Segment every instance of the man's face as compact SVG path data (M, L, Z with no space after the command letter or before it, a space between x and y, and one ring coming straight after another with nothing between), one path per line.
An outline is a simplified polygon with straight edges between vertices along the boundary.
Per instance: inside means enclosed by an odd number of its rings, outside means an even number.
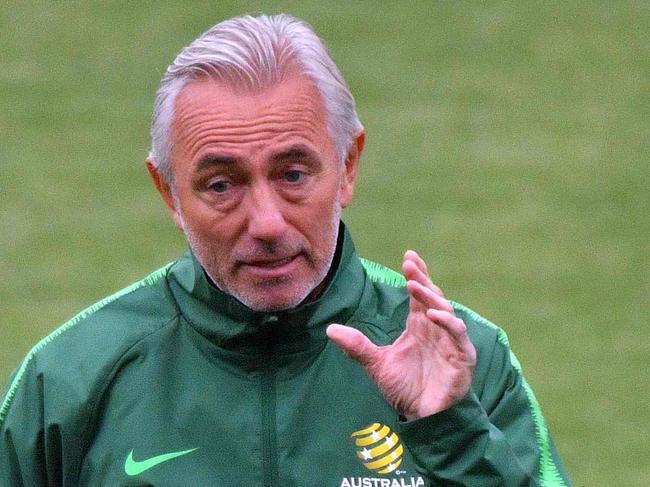
M256 311L274 311L295 307L322 283L330 267L335 249L341 208L347 206L352 196L358 159L363 145L363 133L359 134L345 164L340 163L326 127L326 117L318 92L306 77L295 76L259 93L236 93L226 86L213 80L194 81L184 88L176 100L172 131L173 136L172 169L174 175L173 190L153 177L173 212L176 223L184 232L198 260L218 287Z

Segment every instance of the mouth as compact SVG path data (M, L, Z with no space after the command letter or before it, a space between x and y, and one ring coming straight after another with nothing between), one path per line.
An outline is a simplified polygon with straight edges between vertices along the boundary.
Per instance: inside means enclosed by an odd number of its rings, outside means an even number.
M270 278L283 276L292 271L300 257L301 253L299 253L287 257L264 259L258 259L241 262L240 266L246 271L260 277Z
M279 267L288 263L292 261L297 255L287 257L278 259L271 259L255 260L244 263L244 265L267 268L272 268Z

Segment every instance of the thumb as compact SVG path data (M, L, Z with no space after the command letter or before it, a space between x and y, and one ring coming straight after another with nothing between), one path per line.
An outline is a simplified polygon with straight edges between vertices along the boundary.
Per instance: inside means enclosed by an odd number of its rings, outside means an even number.
M362 366L366 366L373 362L377 354L378 347L371 342L362 332L354 328L337 324L332 324L327 327L326 334L332 340L348 355L359 362Z

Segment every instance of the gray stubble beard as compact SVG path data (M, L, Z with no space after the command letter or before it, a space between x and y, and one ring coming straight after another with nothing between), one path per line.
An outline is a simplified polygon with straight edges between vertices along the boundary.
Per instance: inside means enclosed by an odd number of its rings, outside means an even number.
M200 241L193 232L185 223L182 210L179 201L175 201L177 212L187 241L192 251L204 270L215 286L225 293L232 296L252 310L259 312L272 312L293 309L302 303L325 279L331 267L336 250L339 225L342 211L337 193L334 203L333 217L329 223L328 233L332 238L324 264L318 271L316 277L295 293L295 297L288 302L277 305L270 305L251 295L260 293L257 291L252 292L248 295L238 291L216 277L209 269L219 268L217 259L208 252L204 253ZM303 256L315 264L313 256L310 258Z

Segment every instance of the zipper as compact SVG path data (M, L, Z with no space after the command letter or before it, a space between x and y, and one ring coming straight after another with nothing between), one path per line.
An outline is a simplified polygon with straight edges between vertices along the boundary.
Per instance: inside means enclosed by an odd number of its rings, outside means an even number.
M277 438L277 431L276 412L277 408L276 399L276 367L274 357L273 345L272 340L268 343L268 348L265 354L264 361L264 368L261 377L261 410L262 432L262 483L263 487L277 487L279 484ZM274 326L278 319L276 315L269 315L263 320L269 325Z
M278 471L276 418L276 398L275 371L268 367L263 373L261 380L261 392L262 444L262 475L264 487L275 487L279 486Z

